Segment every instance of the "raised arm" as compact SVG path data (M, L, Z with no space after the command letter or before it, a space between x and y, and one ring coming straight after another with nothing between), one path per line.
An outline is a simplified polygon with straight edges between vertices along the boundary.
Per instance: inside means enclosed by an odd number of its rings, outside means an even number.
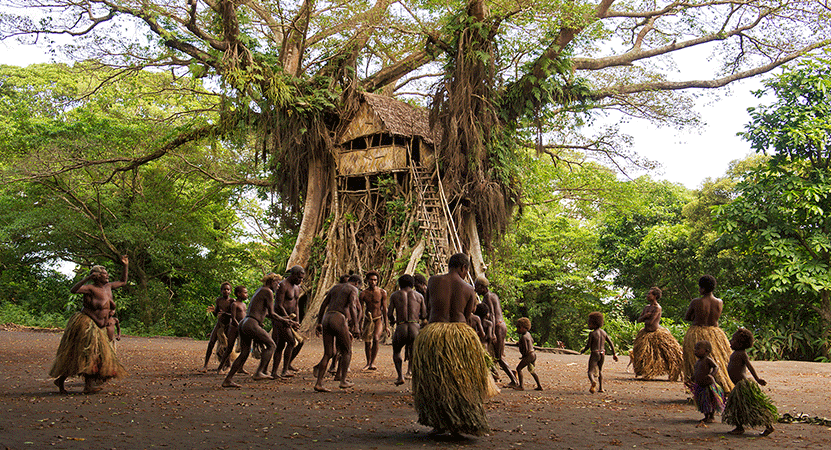
M93 277L92 272L75 284L70 288L70 292L74 294L78 294L79 293L84 294L90 291L87 289L83 289L88 281Z
M129 260L127 255L122 255L121 260L123 267L122 276L120 281L110 283L112 288L118 288L122 287L127 284L128 274L128 270Z

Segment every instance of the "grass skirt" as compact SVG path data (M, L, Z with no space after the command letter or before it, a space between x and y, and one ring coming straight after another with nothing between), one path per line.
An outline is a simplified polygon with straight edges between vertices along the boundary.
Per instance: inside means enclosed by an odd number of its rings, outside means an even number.
M715 361L718 366L718 370L714 377L727 394L733 389L733 384L728 375L727 370L727 362L732 351L727 336L721 328L717 327L690 326L685 336L683 344L683 370L684 380L686 381L691 379L694 367L697 359L694 353L695 344L699 341L705 340L711 343L712 351L711 358Z
M461 434L483 435L490 431L483 405L484 401L494 394L492 381L489 376L485 355L476 333L467 323L450 323L436 322L428 325L420 331L414 343L412 359L412 389L415 409L418 413L418 423L440 430L445 430Z
M758 384L752 380L746 378L737 383L728 398L722 416L722 422L732 425L746 427L769 426L778 421L778 413L777 409L768 396L763 392Z
M697 409L704 414L713 414L722 411L725 405L724 398L724 391L718 383L714 383L707 386L701 386L691 381L687 381L685 384L692 393L694 402Z
M217 360L221 363L222 358L229 345L227 336L228 324L219 323L217 331L217 339L215 349L215 353Z
M117 359L115 348L109 340L107 335L106 328L99 328L93 320L85 314L78 312L70 318L65 329L58 348L55 359L49 373L50 377L62 377L83 376L105 381L111 378L120 378L127 375L127 371Z
M680 375L683 362L683 356L682 347L668 330L663 327L659 327L655 332L649 332L643 329L636 336L633 346L633 363L635 375L647 380L667 373L669 381L677 381Z

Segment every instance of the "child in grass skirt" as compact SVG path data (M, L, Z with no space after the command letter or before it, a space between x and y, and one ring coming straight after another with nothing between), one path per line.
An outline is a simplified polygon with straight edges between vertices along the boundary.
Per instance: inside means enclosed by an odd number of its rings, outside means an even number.
M729 359L727 370L730 378L735 385L728 398L722 417L722 422L734 425L735 429L729 433L734 434L743 434L745 426L755 427L764 425L765 429L760 435L766 436L774 431L772 423L778 421L778 413L770 398L762 391L759 385L766 386L765 380L759 378L751 364L746 351L753 343L753 334L745 328L739 328L733 335L730 341L731 348L734 350ZM752 374L753 380L747 376L746 368Z

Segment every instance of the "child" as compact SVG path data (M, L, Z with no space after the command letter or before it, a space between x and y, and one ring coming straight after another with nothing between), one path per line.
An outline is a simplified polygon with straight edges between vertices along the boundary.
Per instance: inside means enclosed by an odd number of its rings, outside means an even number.
M530 319L523 317L517 320L517 332L519 336L519 350L522 357L516 368L516 372L518 379L518 385L514 388L517 390L524 390L522 369L526 367L528 371L533 377L537 385L535 390L542 391L539 379L535 371L535 366L536 356L533 345L533 339L529 332L531 325Z
M712 347L709 341L702 340L697 342L694 347L694 353L697 359L694 365L692 377L686 384L692 393L694 402L698 410L705 415L700 424L709 423L714 422L714 414L723 410L724 404L724 395L722 387L715 380L715 375L718 370L718 366L714 360L710 357L712 351Z
M758 377L745 351L753 345L753 334L745 328L739 328L733 335L730 341L730 347L734 350L729 359L727 370L729 377L735 385L728 398L722 414L722 422L736 426L730 433L736 435L744 434L744 425L752 427L764 425L766 429L760 434L765 437L774 431L772 423L778 420L778 413L770 398L760 389L759 385L766 386L766 381ZM747 375L745 369L749 370L756 382L752 381Z
M239 330L238 331L239 323L246 317L246 306L244 302L248 299L248 291L245 286L239 285L234 288L235 299L230 305L228 314L231 316L226 335L227 344L220 358L220 364L217 372L221 372L229 368L232 360L231 356L234 351L238 340ZM244 368L240 367L240 372L245 374ZM237 344L237 353L239 352Z
M120 322L116 316L114 308L110 313L106 328L107 330L108 338L110 342L119 341L121 337Z
M595 311L589 314L588 321L588 326L592 330L589 334L587 344L580 352L581 354L590 348L590 357L588 365L588 376L591 383L590 393L600 392L604 392L602 385L602 369L605 358L605 344L608 343L611 349L614 361L618 361L613 344L607 334L602 328L604 321L603 313Z

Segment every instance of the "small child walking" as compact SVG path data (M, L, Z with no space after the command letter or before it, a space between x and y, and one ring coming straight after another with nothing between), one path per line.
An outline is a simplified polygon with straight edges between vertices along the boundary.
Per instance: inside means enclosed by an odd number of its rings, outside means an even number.
M701 340L696 343L694 349L694 354L698 358L694 366L693 371L692 378L685 383L692 393L694 402L698 410L704 414L704 418L700 422L701 425L714 422L714 413L721 412L724 408L724 393L722 388L715 380L715 375L718 370L718 365L710 356L712 352L712 346L709 341Z
M515 370L518 380L518 385L513 389L520 390L524 390L522 369L527 367L528 372L532 375L536 383L536 390L541 391L542 389L538 376L535 372L536 355L533 344L533 339L529 331L531 327L530 319L526 317L519 318L516 324L519 337L519 350L521 355L521 359Z
M746 350L752 347L754 339L752 332L745 328L739 328L733 335L730 341L730 347L734 350L730 357L727 367L728 375L735 386L729 395L722 416L722 422L736 426L730 433L737 435L743 434L745 426L753 427L764 426L761 436L766 436L774 431L772 423L778 420L778 411L768 396L760 389L759 385L766 386L766 381L759 378L749 359ZM746 369L750 371L755 382L747 376Z
M590 393L600 392L604 392L602 384L602 369L605 358L605 345L607 342L611 350L614 361L618 361L614 346L608 335L602 328L604 321L604 315L600 312L596 311L589 314L588 319L588 326L592 330L589 334L587 344L579 353L583 353L589 348L591 353L588 364L588 377L591 384Z

